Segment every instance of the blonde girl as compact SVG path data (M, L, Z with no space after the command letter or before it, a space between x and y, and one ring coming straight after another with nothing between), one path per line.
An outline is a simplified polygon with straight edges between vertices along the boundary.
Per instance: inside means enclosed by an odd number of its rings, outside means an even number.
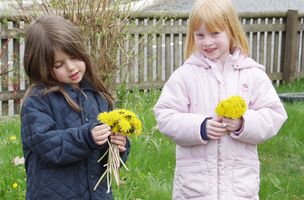
M230 200L258 200L259 185L260 181L259 174L260 169L257 149L257 145L276 135L287 118L285 110L271 82L264 71L265 67L257 63L252 59L248 57L248 43L234 7L230 0L196 0L190 14L186 42L185 56L186 60L184 64L173 73L163 88L160 98L154 107L154 111L160 131L172 139L176 144L176 165L174 178L173 199ZM234 95L240 95L246 102L248 108L241 118L235 119L218 117L215 112L215 108L220 101Z

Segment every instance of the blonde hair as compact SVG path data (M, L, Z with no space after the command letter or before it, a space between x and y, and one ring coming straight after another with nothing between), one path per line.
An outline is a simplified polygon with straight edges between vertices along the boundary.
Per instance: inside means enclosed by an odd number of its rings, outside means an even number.
M187 34L186 38L185 53L185 59L189 58L190 55L195 52L194 35L194 31L198 30L202 23L204 23L210 32L217 32L226 31L230 38L230 50L235 46L239 47L244 55L248 55L248 41L239 19L236 11L231 1L229 0L196 0L192 8L189 18Z

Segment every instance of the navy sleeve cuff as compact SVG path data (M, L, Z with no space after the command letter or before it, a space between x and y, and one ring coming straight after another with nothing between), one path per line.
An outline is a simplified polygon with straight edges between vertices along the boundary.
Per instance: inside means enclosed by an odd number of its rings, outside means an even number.
M130 141L127 136L126 140L127 138L126 146L125 144L126 150L127 151L120 153L121 159L123 160L124 164L128 158L128 156L130 152L131 144L130 146Z
M206 118L202 123L201 125L200 132L201 136L203 140L209 140L209 139L206 132L206 126L207 120L211 119L210 118Z

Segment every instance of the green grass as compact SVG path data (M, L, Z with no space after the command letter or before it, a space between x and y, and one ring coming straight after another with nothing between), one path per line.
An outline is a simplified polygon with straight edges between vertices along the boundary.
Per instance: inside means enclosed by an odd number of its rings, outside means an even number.
M15 166L13 163L14 158L18 156L22 158L22 151L20 133L20 123L18 119L0 119L0 153L1 151L0 160L0 199L7 200L15 199L18 200L24 199L25 181L25 174L24 165L19 165ZM11 186L15 183L17 183L17 188L15 189ZM15 136L17 140L10 140L10 138Z
M125 100L119 106L133 111L138 114L143 124L143 134L136 138L130 138L131 142L131 151L129 159L127 163L130 172L123 171L122 175L125 180L125 184L124 184L118 188L114 188L115 195L116 199L138 199L171 199L171 194L173 179L173 175L175 160L175 146L168 138L158 132L156 125L156 121L152 109L159 96L159 91L153 90L148 93L141 93L136 90L131 93L122 94L119 98Z
M114 185L114 191L115 199L120 200L154 200L158 199L167 200L171 199L172 186L175 163L175 146L173 142L158 131L152 109L159 95L159 91L153 90L148 93L143 93L136 90L131 93L120 91L118 96L125 101L119 102L119 106L133 111L139 115L143 123L143 134L135 138L131 138L131 153L127 164L129 171L122 169L121 173L121 177L124 182L118 187ZM304 199L304 136L302 127L304 116L304 103L298 103L296 104L285 104L289 118L276 137L259 146L259 150L261 163L261 181L260 200L297 200ZM20 200L24 199L25 187L25 177L24 166L13 166L12 159L18 156L22 156L22 150L20 136L20 122L18 118L11 119L1 119L0 126L0 149L1 153L0 160L0 199L7 200ZM13 135L17 136L16 141L10 141L9 137ZM15 182L19 184L15 190L12 186ZM300 85L295 91L299 89Z
M277 92L280 93L289 93L300 92L304 92L304 79L299 79L301 80L296 80L291 84L283 84L276 88Z
M304 150L303 152L304 144L303 126L304 112L304 103L297 103L295 104L285 104L285 107L288 113L288 119L276 137L259 146L262 173L261 180L261 188L260 195L264 197L261 199L282 200L297 200L304 199L304 190L303 186L304 182Z

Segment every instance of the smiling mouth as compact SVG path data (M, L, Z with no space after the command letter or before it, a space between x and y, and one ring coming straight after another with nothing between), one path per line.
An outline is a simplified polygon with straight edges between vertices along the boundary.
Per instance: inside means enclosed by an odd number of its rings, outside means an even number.
M216 49L214 48L210 49L205 49L205 51L209 53L210 52L212 52Z
M71 80L77 80L79 76L79 72L72 74L70 77Z

